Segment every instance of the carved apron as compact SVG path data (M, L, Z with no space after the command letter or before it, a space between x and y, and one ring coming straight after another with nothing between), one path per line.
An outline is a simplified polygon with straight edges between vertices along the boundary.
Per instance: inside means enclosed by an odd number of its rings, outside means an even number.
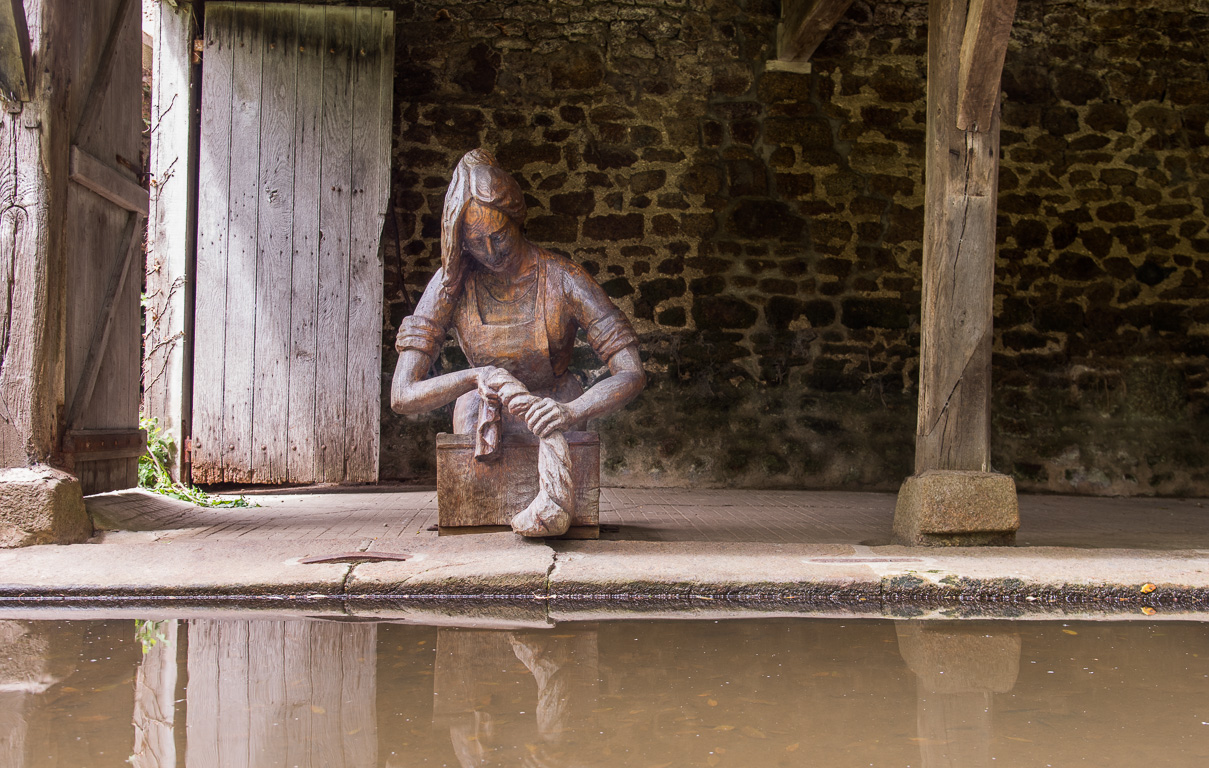
M538 272L534 287L517 301L530 301L532 305L527 320L515 323L495 324L485 323L479 307L479 293L475 272L468 275L464 285L455 323L460 345L471 367L494 366L506 370L524 384L532 394L566 403L582 395L582 388L576 378L567 372L557 377L551 366L546 311L546 265L539 259L536 267ZM457 398L453 418L455 434L472 434L476 433L480 396L476 389ZM504 434L529 433L524 422L504 409L502 415L502 430Z

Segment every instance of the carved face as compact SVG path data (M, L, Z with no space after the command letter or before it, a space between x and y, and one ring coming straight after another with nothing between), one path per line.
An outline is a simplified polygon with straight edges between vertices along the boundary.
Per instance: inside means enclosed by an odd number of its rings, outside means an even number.
M462 239L464 248L484 268L494 273L502 273L512 268L522 249L522 238L519 228L507 215L493 208L474 202L467 206Z

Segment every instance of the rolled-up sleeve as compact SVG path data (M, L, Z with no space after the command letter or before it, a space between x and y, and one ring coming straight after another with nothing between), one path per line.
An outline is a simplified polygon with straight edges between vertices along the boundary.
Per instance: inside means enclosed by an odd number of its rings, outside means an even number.
M614 354L631 345L637 344L638 338L626 316L614 306L611 310L591 323L586 330L588 342L597 356L606 363Z
M401 353L407 350L416 350L430 357L435 357L443 345L447 334L446 329L432 320L419 315L410 315L403 320L399 329L395 345L397 351Z

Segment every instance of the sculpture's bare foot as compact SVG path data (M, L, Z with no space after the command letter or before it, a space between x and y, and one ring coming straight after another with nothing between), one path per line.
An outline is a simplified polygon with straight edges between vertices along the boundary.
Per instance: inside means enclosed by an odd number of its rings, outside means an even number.
M553 504L539 505L535 503L513 517L511 524L513 531L525 537L548 537L559 536L567 532L570 526L570 514L565 510Z

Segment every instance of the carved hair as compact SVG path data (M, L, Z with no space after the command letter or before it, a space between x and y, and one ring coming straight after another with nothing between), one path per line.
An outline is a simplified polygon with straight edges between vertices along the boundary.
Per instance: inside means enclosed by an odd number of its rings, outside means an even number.
M475 202L502 212L519 227L523 227L526 215L526 207L523 194L518 183L502 169L492 154L482 149L475 149L465 154L455 168L446 194L442 218L441 249L443 276L441 291L448 301L460 294L467 269L467 262L464 255L462 230L468 204Z

